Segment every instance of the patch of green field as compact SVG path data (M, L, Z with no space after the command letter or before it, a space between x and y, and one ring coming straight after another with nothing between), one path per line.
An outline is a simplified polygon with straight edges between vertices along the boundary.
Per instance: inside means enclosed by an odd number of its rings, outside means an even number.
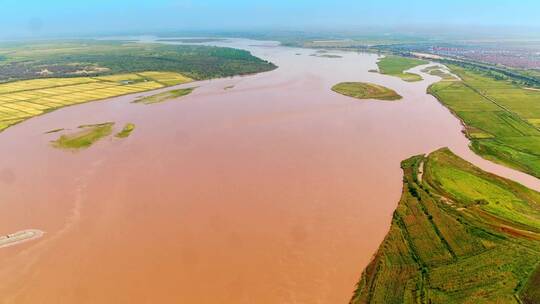
M143 97L135 100L134 103L152 104L164 102L173 99L188 95L188 94L192 93L195 88L186 88L184 89L180 89L168 91L149 96Z
M98 77L56 78L41 79L18 81L0 84L0 131L12 125L41 114L49 112L62 107L134 93L141 92L192 81L193 80L181 74L169 72L146 71L146 72L114 75Z
M460 77L461 81L442 81L431 86L428 91L437 98L465 123L467 136L471 139L471 145L474 151L485 158L525 172L540 178L540 131L538 122L540 121L540 91L530 90L521 87L506 79L496 79L483 72L456 66L450 66L451 70Z
M382 86L370 83L354 82L343 82L336 85L332 87L332 90L340 94L359 99L374 99L391 101L403 98L393 90Z
M80 130L74 133L61 135L56 141L52 141L52 145L57 148L64 149L73 150L77 150L87 148L96 142L103 138L108 136L112 133L112 129L115 123L112 122L105 123L92 125L83 125L79 127Z
M135 124L131 123L127 123L120 132L115 135L115 137L120 138L126 138L132 133L135 128Z
M380 73L393 76L399 77L405 81L412 82L417 81L421 81L422 77L417 74L403 72L420 65L429 63L427 61L411 58L402 57L396 56L385 56L378 61L377 64L379 68Z
M538 303L540 299L537 287L540 277L540 194L512 181L485 172L459 158L447 149L441 149L426 156L416 156L402 162L404 177L402 197L394 214L390 230L371 263L366 268L352 299L351 303L519 303ZM420 164L423 164L422 180L418 178Z

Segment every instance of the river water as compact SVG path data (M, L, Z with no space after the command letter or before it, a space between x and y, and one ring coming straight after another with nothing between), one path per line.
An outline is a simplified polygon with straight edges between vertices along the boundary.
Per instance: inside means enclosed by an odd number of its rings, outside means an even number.
M152 93L135 94L61 109L14 126L0 134L0 235L27 229L38 229L46 232L42 238L0 250L0 303L331 303L347 303L362 271L386 234L401 192L400 160L447 146L461 156L485 169L540 189L537 179L488 162L470 152L459 121L425 91L427 86L440 78L424 74L425 81L413 83L367 71L376 68L377 55L360 53L337 53L343 58L325 58L310 56L316 51L282 47L272 42L234 39L216 44L242 48L279 66L277 70L256 75L206 81L178 87L198 86L194 93L179 100L153 105L130 104L135 97ZM138 126L129 138L121 140L106 139L86 150L74 153L53 149L49 142L59 134L43 134L49 130L114 120L118 130L128 121ZM343 81L375 82L395 90L405 98L398 102L360 101L333 93L330 86Z

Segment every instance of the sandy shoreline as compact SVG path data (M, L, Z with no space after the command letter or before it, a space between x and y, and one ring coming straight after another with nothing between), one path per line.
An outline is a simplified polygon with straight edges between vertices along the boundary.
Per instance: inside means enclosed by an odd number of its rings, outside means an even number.
M40 230L34 229L25 229L27 230L22 230L8 235L0 236L0 248L4 248L13 246L39 238L43 236L44 232Z

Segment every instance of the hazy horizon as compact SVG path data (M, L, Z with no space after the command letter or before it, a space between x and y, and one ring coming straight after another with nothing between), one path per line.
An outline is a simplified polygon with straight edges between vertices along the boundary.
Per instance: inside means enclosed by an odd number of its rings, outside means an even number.
M32 0L23 2L11 0L0 0L2 7L2 18L0 18L0 38L18 38L72 35L112 34L117 33L143 33L169 31L238 31L245 30L368 31L379 29L394 31L414 31L443 30L449 32L471 30L489 33L491 28L498 28L497 33L521 34L520 28L540 28L540 21L536 16L540 8L539 2L529 0L521 1L519 5L507 0L490 1L480 0L473 3L463 0L442 3L420 0L406 1L366 1L362 3L350 0L324 1L317 0L279 1L257 1L237 0L225 2L216 0L193 1L187 0L158 0L150 2L120 0L116 1L72 1L60 0L43 2Z

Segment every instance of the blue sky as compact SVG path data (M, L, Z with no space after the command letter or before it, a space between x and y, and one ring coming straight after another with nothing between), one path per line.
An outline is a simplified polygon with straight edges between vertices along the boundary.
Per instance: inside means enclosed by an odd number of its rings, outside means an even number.
M366 26L386 26L390 27L439 25L444 26L519 26L540 28L540 0L448 0L444 1L432 0L332 0L275 0L271 1L253 0L153 0L149 1L125 0L0 0L0 37L11 37L31 35L35 36L57 34L136 31L177 30L228 30L261 29L360 29Z

